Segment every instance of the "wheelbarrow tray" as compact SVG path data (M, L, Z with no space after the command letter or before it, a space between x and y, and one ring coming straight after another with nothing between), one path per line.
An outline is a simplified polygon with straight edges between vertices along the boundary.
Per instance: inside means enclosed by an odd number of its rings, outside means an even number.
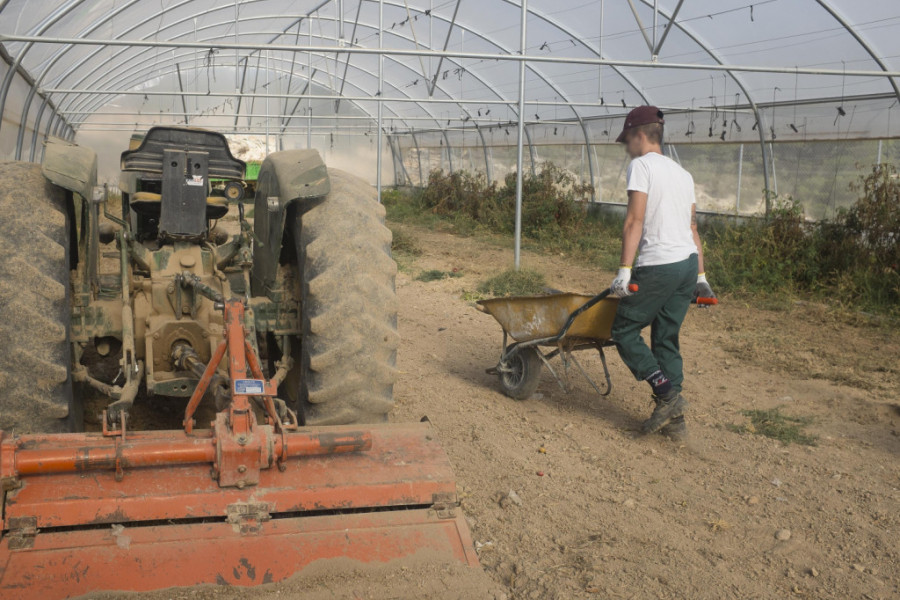
M505 332L518 342L525 342L557 335L563 327L571 314L595 296L573 293L559 293L550 295L496 298L477 301L481 309L494 317L499 323ZM603 341L611 339L611 330L618 303L617 298L605 298L576 318L566 334L565 338L578 338Z

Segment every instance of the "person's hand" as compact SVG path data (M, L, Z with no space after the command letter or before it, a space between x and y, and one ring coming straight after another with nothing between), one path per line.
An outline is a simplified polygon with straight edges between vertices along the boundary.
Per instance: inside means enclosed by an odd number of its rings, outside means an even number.
M705 273L702 273L698 275L692 302L698 305L698 307L705 308L711 305L718 303L717 298L707 281Z
M617 274L610 287L610 292L613 297L623 298L629 296L633 293L629 288L632 270L631 267L622 266L619 269Z

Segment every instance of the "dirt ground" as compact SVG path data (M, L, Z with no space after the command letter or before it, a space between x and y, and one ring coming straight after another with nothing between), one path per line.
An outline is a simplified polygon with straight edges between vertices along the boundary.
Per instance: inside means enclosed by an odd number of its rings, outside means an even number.
M574 377L575 389L566 396L546 372L535 398L519 403L500 394L496 378L483 372L497 360L501 338L499 325L461 299L461 293L509 264L510 250L473 240L408 228L425 253L405 265L399 281L401 346L396 421L427 416L436 426L453 463L484 569L515 598L877 598L900 597L900 489L900 340L894 331L850 325L821 307L804 305L788 311L768 311L726 298L714 310L691 309L682 334L690 440L680 447L660 436L639 436L639 424L651 411L647 385L634 380L613 351L609 361L615 389L600 400L584 380ZM816 446L787 445L759 435L733 433L726 425L746 423L742 410L781 407L786 414L814 418L807 431L820 437ZM598 292L613 274L573 265L564 258L524 254L523 263L546 273L549 285L567 291ZM464 277L429 283L413 281L420 269L460 269ZM496 495L515 490L523 505L496 502ZM600 375L600 361L585 352L585 369ZM790 530L789 540L776 540L776 531Z
M430 418L455 469L464 513L469 521L484 572L424 565L349 575L338 569L252 590L209 588L153 593L152 598L520 598L525 599L618 598L851 598L884 599L900 597L900 398L900 340L895 332L864 324L855 325L820 306L799 305L789 310L768 311L725 296L721 305L707 311L691 308L682 334L690 440L679 446L658 435L640 436L639 425L652 409L646 384L634 381L613 350L609 357L614 389L603 400L576 374L572 391L565 395L546 372L536 395L519 403L500 393L496 377L484 372L498 360L501 332L495 321L461 298L463 293L510 264L512 251L495 243L406 227L424 252L416 258L402 257L398 286L402 343L392 422ZM778 408L791 415L813 418L806 431L819 437L816 446L786 445L774 439L728 429L747 422L741 410ZM596 292L609 283L613 274L571 264L566 257L523 254L524 265L544 271L551 286L567 291ZM414 280L425 269L459 270L461 277L428 282ZM591 375L600 376L600 360L584 352L582 363ZM497 501L512 491L522 502Z

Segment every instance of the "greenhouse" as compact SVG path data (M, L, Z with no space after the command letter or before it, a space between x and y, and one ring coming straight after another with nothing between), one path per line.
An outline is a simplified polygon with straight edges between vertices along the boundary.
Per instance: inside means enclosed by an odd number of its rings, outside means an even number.
M0 0L0 597L24 600L210 598L336 600L524 600L792 598L900 598L900 402L900 0Z
M330 165L349 165L378 185L423 185L432 169L479 171L493 182L516 170L520 138L524 169L535 170L548 160L592 186L589 201L624 203L624 156L613 140L626 113L634 106L653 103L666 113L666 152L694 174L701 210L754 215L766 210L766 192L801 199L811 219L828 216L854 199L847 185L857 177L858 166L897 159L900 122L896 28L900 18L892 1L782 0L747 1L645 0L566 2L365 1L289 2L278 0L123 2L54 2L0 1L2 69L0 145L6 158L40 160L41 142L51 134L101 149L101 174L113 179L116 153L132 134L156 124L182 124L264 139L268 149L317 147Z

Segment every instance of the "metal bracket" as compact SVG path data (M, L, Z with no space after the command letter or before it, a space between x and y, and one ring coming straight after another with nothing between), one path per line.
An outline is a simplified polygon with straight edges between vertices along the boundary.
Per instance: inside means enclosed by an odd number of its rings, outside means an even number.
M236 532L237 530L242 535L258 535L262 527L262 523L271 520L269 503L236 503L226 506L226 521L234 526Z
M459 505L456 494L451 492L433 493L433 504L431 508L436 514L439 519L451 519L456 517L456 509Z
M34 547L34 539L40 530L37 527L37 517L33 516L25 517L11 517L9 520L9 530L7 534L8 540L8 546L10 550L27 549Z

